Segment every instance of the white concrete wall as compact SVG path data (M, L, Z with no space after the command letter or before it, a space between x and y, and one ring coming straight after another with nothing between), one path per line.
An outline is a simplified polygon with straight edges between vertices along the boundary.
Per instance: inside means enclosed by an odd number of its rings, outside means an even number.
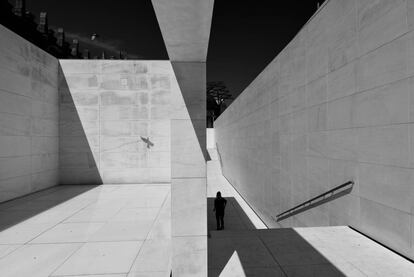
M207 147L208 149L217 147L215 145L215 137L214 128L207 128L207 134L206 132L207 138Z
M223 164L223 173L270 226L303 226L350 225L410 258L414 258L414 58L414 1L396 0L330 0L319 12L233 103L215 123L218 148ZM274 218L277 214L349 180L355 180L356 184L350 194L277 223Z
M0 202L8 200L58 184L58 107L57 76L58 60L38 48L12 32L0 25L0 170Z
M199 62L171 62L181 91L174 94L172 103L173 109L171 116L171 150L172 156L171 163L172 185L171 195L173 255L172 260L172 276L207 276L207 219L206 154L206 64Z
M60 143L61 163L60 180L62 184L109 183L157 183L170 182L171 178L170 136L171 100L172 91L179 91L170 61L135 61L61 60L60 89L60 126L61 138ZM141 138L149 138L154 145L149 148Z

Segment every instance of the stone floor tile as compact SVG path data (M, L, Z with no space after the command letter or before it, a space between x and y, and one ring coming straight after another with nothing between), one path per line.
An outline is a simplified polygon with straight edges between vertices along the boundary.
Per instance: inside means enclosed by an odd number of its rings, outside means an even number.
M15 277L31 276L32 277L43 277L48 276L61 264L81 246L81 244L40 244L38 245L26 245L17 250L0 260L0 276Z
M102 226L94 235L90 237L89 241L132 241L145 240L147 237L150 230L153 225L153 220L139 220L132 222L109 222Z
M23 223L12 226L0 232L0 244L23 244L28 242L40 235L42 233L53 227L53 225L49 223L29 224L23 222Z
M146 240L143 245L130 271L145 272L154 271L167 272L171 263L171 239L167 240L156 240Z
M8 255L14 251L18 248L22 246L21 244L12 244L8 245L0 245L0 259Z
M133 241L135 242L108 242L86 243L58 268L52 275L69 275L102 274L128 273L131 266L142 244L142 242Z
M91 236L93 236L98 230L104 226L104 223L98 223L92 222L90 223L67 223L59 224L51 229L45 232L30 242L31 243L61 243L82 242L86 242L90 240Z

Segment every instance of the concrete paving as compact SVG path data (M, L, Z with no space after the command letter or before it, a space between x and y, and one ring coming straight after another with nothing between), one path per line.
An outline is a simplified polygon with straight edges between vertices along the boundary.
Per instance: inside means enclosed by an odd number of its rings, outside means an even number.
M211 160L207 162L207 182L208 222L208 230L215 230L215 217L213 212L214 204L214 199L218 191L228 200L228 204L226 208L225 222L227 222L226 226L229 230L248 229L266 229L267 227L263 222L251 208L248 204L233 187L222 174L221 168L216 149L209 148L208 150Z
M0 205L0 277L46 276L115 276L119 277L146 276L169 276L171 269L171 209L169 184L138 184L133 185L71 186L59 186L4 203Z
M212 160L208 162L208 226L209 230L208 249L208 275L212 277L219 276L227 277L232 276L323 276L413 276L414 264L363 235L346 226L295 228L265 229L265 225L261 221L221 174L220 164L215 149L209 149L209 153ZM215 231L215 219L212 209L213 204L212 200L217 190L221 191L223 195L228 201L225 218L225 230Z

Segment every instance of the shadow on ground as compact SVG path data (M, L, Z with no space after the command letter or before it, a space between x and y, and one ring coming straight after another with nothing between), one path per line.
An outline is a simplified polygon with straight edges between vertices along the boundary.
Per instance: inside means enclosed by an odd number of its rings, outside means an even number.
M225 230L254 230L255 227L243 210L235 198L231 197L224 197L227 201L227 205L225 211L224 222ZM213 212L214 206L214 198L207 198L208 220L208 229L209 235L211 231L216 231L216 220L214 210Z
M44 215L44 220L47 221L48 216L45 212L59 205L63 204L69 200L97 187L96 185L89 185L67 186L61 185L63 186L56 186L15 199L1 203L0 204L0 232L22 222L35 217L40 214ZM69 187L71 189L64 189Z
M230 197L225 197L228 201L224 218L225 224L225 230L217 231L215 217L213 210L214 204L214 198L208 198L208 229L209 233L208 244L208 277L223 276L258 276L262 277L271 276L346 276L340 271L316 249L306 240L292 228L274 229L267 229L257 230L234 198Z

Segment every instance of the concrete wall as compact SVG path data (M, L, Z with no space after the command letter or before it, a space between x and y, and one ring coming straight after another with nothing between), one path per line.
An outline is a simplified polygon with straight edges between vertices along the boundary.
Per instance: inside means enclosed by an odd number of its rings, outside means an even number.
M172 152L171 167L172 180L171 184L172 188L171 194L173 255L172 260L172 276L207 276L207 223L206 166L206 64L199 62L172 62L173 67L181 92L174 97L171 125L171 148Z
M172 276L207 276L207 236L206 161L206 62L214 0L151 0L163 37L181 92L173 101L174 110L171 122L171 144L172 158L171 162L172 186L172 212L173 222L172 227L173 243Z
M38 48L12 32L0 25L0 157L0 202L24 195L38 190L53 186L58 184L58 107L57 76L58 60Z
M290 43L234 102L215 123L217 145L222 160L224 174L229 180L270 226L305 226L350 225L410 258L414 258L414 38L414 1L396 0L330 0L305 26ZM275 222L275 215L349 180L357 181L351 193L281 221Z
M173 93L180 93L170 61L135 61L61 60L59 93L60 97L60 130L61 134L60 145L60 183L65 184L108 183L153 183L170 182L171 178L170 145L170 122L172 110L171 102ZM148 147L145 141L148 137L153 146Z
M207 147L208 149L213 148L215 148L216 147L215 136L214 128L207 128L206 136L207 142Z

